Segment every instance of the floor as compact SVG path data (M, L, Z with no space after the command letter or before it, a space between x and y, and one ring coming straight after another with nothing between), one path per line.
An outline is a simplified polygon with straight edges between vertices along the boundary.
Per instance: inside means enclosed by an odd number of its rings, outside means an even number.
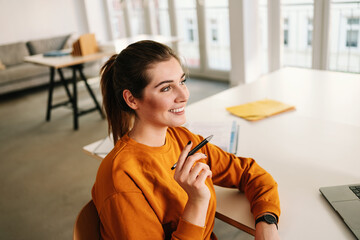
M72 113L70 109L64 108L53 110L50 123L45 121L45 111L47 99L47 89L38 89L38 90L17 95L0 100L0 234L0 239L12 240L25 239L72 239L73 224L80 209L91 197L90 192L100 162L83 153L82 147L107 135L107 125L106 120L101 119L98 113L94 112L81 117L79 123L81 128L77 131L73 131ZM209 81L198 79L189 79L187 83L191 95L189 104L228 88L228 84L223 82ZM220 239L253 239L253 237L220 221L216 221L215 231ZM84 86L80 84L79 89L79 106L85 107L91 104ZM61 100L65 94L61 87L56 87L54 95L55 102ZM95 78L91 83L100 100L98 82Z

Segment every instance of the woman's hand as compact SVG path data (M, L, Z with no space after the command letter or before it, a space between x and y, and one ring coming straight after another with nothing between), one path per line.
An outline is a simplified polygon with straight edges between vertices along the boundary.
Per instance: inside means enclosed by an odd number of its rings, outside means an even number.
M175 171L174 178L179 184L186 192L188 196L188 201L183 213L183 219L196 225L202 226L206 225L205 224L206 215L209 202L211 196L209 188L206 186L205 181L208 177L212 178L212 173L208 165L200 162L194 163L201 159L206 158L206 155L202 153L197 153L191 156L187 157L193 143L189 142L189 144L185 147L181 153L177 163L177 166Z
M178 160L177 166L174 177L181 187L185 190L188 195L189 201L198 202L209 201L210 197L210 192L208 188L205 183L206 177L212 177L211 171L208 165L198 161L195 165L195 162L201 159L206 158L206 155L202 153L195 153L194 155L187 157L188 153L191 149L192 143L190 142L183 150Z

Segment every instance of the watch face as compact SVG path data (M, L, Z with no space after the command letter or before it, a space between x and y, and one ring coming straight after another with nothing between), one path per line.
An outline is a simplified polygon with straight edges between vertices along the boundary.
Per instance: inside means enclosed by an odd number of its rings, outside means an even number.
M266 222L271 223L276 223L276 220L274 216L270 215L264 215L264 218Z

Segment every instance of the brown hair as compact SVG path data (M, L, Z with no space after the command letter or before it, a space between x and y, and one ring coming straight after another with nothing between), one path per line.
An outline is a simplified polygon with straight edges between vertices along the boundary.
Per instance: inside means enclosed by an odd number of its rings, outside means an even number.
M154 64L168 60L173 57L181 63L179 59L172 49L165 45L154 41L144 40L132 44L123 50L118 54L114 54L102 67L100 71L101 77L101 82L100 82L103 99L103 107L106 113L108 122L108 132L113 134L114 143L130 130L132 126L135 114L135 111L128 106L123 97L123 90L128 89L135 98L142 98L144 88L147 86L151 79L147 74L147 70Z

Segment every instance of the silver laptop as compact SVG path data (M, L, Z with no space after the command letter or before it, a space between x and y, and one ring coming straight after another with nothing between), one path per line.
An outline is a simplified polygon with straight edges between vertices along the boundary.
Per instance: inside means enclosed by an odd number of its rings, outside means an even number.
M319 189L322 194L327 200L333 208L341 217L346 224L358 239L360 239L360 184L355 184L353 185L334 186L328 187L322 187Z

